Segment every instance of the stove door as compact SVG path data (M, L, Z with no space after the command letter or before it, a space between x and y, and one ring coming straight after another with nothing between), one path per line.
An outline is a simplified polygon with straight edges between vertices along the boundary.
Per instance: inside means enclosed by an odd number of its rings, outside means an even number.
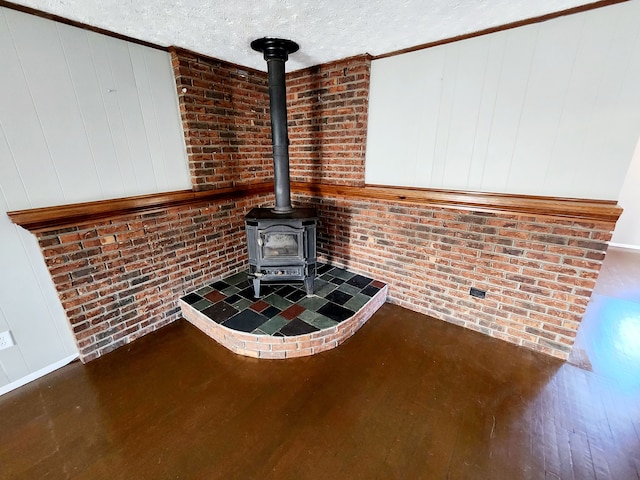
M258 231L258 242L261 259L263 264L286 264L286 262L292 262L297 263L304 260L304 255L303 234L304 230L286 225L277 224Z

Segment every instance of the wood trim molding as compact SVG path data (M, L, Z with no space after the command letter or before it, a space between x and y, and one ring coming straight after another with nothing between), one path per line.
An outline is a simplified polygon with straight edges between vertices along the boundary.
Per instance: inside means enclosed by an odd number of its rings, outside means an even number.
M58 229L118 216L152 212L176 206L196 204L232 199L273 192L273 182L264 183L213 190L199 191L186 190L90 202L6 212L12 222L28 230L35 232Z
M376 200L427 205L493 213L540 215L572 219L605 222L616 222L623 211L614 200L599 200L493 193L400 187L373 185L367 185L360 187L310 183L292 182L292 191L299 193L322 197L342 197L358 200Z
M496 213L540 215L571 219L615 223L622 212L616 201L506 194L372 185L365 185L361 187L299 182L292 182L291 187L293 192L320 197L341 197L356 200L384 201L428 205L472 211ZM273 183L266 182L222 189L201 191L185 190L99 201L6 212L12 222L32 232L46 231L89 223L118 216L152 212L172 207L228 200L273 192Z
M620 3L628 2L630 0L601 0L595 2L531 18L489 28L477 31L427 43L398 50L374 56L371 58L374 60L395 56L416 51L485 35L537 23L539 23L564 16L575 14Z
M73 20L54 14L33 8L9 2L5 0L0 0L0 7L3 7L42 18L50 20L107 36L143 46L159 50L167 51L167 48L153 43L131 37L98 27Z

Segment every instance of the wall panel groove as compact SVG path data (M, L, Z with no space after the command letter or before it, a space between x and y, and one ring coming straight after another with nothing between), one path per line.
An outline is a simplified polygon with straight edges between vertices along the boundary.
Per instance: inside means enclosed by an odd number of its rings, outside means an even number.
M391 57L374 59L371 66L370 117L367 140L366 183L392 185L585 198L617 199L640 129L640 91L632 85L640 85L640 40L634 20L640 16L640 2L626 2L599 9Z

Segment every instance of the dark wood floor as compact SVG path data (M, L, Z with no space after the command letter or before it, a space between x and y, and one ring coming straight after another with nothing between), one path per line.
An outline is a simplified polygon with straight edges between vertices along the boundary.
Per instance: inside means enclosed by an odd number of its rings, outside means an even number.
M581 324L569 362L592 371L597 374L617 381L620 388L640 389L640 251L610 247L607 254L586 314Z
M618 382L592 372L387 304L353 337L338 348L313 357L272 361L252 359L231 354L182 320L85 366L75 363L0 398L0 478L39 479L79 478L86 479L421 479L640 479L640 389L621 388Z

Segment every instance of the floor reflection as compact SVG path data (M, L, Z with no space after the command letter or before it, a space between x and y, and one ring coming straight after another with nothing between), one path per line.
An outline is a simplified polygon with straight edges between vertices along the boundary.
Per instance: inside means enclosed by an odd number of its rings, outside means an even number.
M604 296L595 296L590 306L590 315L596 317L586 327L590 330L585 346L594 372L615 380L624 388L631 388L640 387L640 303L632 302Z
M596 288L577 336L574 351L568 361L583 367L589 366L593 372L616 381L623 390L630 390L640 389L640 274L640 252L611 248L607 255Z

